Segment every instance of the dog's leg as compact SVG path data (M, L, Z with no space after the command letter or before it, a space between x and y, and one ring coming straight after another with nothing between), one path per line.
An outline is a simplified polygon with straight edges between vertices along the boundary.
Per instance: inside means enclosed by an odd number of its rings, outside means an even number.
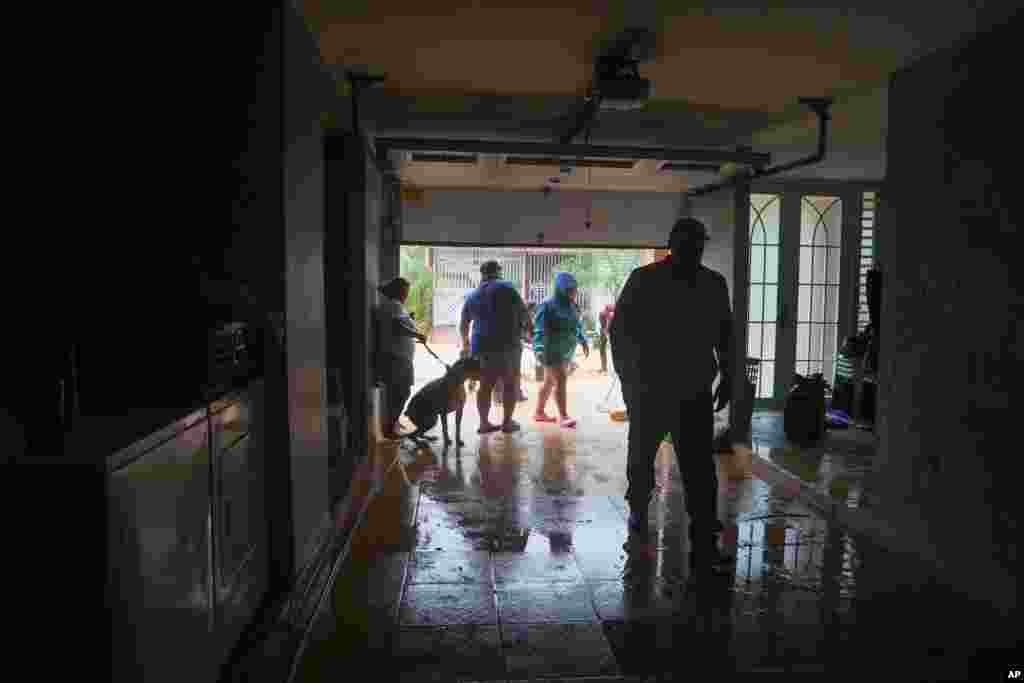
M432 415L425 417L421 416L421 421L422 427L417 426L420 432L420 440L431 442L437 441L438 437L433 435L429 435L426 433L433 429L436 424L436 417Z
M448 423L447 412L443 412L439 415L442 422L443 438L444 439L443 444L446 449L451 444L451 440L449 436Z
M414 443L418 447L422 447L428 445L424 440L423 433L421 429L417 428L417 429L409 433L402 436L403 439L408 439Z
M455 412L455 439L457 448L465 445L461 438L461 426L464 403L464 401L457 404Z

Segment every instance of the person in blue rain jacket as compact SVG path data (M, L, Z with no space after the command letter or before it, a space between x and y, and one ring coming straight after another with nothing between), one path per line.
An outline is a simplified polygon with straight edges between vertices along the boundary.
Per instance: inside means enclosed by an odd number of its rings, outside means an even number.
M538 422L555 422L556 418L546 413L547 401L554 389L560 425L567 428L575 427L576 421L567 414L567 379L570 365L578 344L582 345L585 356L589 357L589 347L583 334L581 317L577 303L578 291L577 281L571 273L559 272L555 274L555 293L536 307L533 323L533 343L538 362L544 369L544 382L539 392L534 418Z

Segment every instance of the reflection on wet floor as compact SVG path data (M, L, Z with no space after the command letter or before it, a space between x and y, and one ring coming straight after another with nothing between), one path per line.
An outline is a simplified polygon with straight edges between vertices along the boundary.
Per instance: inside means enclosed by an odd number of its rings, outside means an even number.
M955 600L910 560L884 553L800 503L793 485L757 479L720 480L720 514L726 529L722 540L737 556L732 577L689 582L687 519L679 474L670 445L664 445L657 459L658 485L646 534L629 534L626 530L624 428L594 422L592 431L571 432L547 425L518 434L477 437L471 424L468 448L407 450L383 445L377 457L392 463L354 538L349 557L334 588L333 613L303 659L300 680L334 680L367 664L389 680L523 680L536 677L637 676L691 672L704 664L722 671L828 671L875 670L856 653L872 648L879 656L908 661L926 678L968 674L942 619L932 619L937 594L951 610ZM903 631L895 642L885 635L892 608Z

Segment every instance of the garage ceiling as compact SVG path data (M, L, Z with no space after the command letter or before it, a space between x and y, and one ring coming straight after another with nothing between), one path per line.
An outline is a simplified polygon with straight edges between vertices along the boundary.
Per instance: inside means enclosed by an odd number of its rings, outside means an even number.
M603 40L627 26L647 26L659 32L658 57L640 67L641 76L653 80L654 94L644 111L600 113L590 140L596 144L689 147L723 147L749 143L781 162L813 151L816 121L794 104L800 96L830 96L837 99L828 162L793 175L821 177L881 178L884 174L885 87L890 74L921 57L1004 20L1018 9L1019 2L954 0L922 7L914 3L853 0L843 9L796 9L764 1L709 7L682 2L646 1L477 3L315 0L303 1L308 24L319 37L323 62L335 68L364 67L387 78L382 85L366 94L361 116L380 135L552 141L564 127L564 118L589 85L593 59ZM475 171L465 164L453 164L462 174Z

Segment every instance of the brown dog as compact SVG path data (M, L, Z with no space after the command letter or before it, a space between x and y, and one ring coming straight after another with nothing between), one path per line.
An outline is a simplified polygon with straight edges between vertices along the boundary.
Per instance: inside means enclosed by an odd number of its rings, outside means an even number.
M443 377L433 380L420 389L408 404L405 414L416 427L415 431L405 436L419 445L424 445L429 441L435 441L437 437L424 435L441 420L443 429L444 447L450 445L447 416L451 412L455 412L456 445L461 446L465 445L461 438L461 422L467 395L464 385L467 379L479 381L481 366L478 359L470 357L461 359L449 368Z

